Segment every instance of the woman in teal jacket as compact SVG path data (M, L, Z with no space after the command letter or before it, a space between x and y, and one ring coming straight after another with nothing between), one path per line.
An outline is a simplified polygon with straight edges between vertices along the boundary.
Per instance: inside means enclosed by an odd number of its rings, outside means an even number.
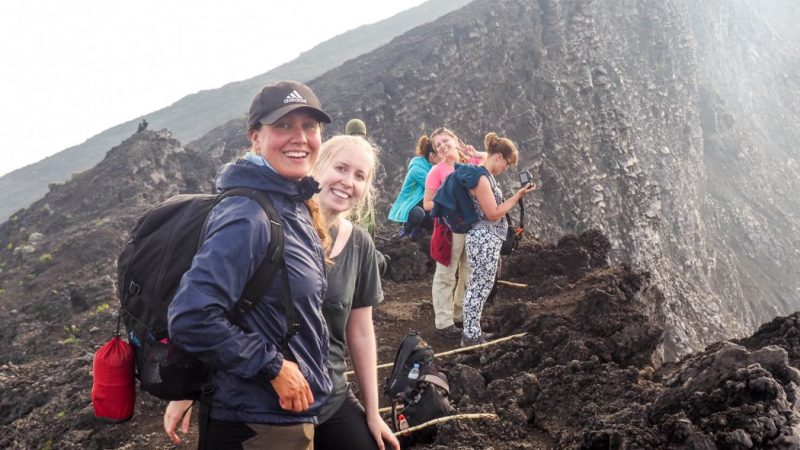
M389 213L389 220L404 224L404 235L412 235L417 233L419 228L432 229L432 222L421 206L425 188L425 181L428 173L434 164L438 163L439 159L428 136L424 135L419 138L416 151L416 156L409 162L407 174L400 192Z

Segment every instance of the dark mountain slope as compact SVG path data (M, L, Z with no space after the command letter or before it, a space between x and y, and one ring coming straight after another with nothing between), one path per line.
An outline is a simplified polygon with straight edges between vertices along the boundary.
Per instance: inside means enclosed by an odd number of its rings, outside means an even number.
M107 158L91 170L78 175L63 185L53 185L46 196L18 214L15 219L0 225L2 271L0 275L0 362L17 362L33 357L56 356L64 350L57 342L77 333L64 328L76 324L80 333L87 333L95 322L102 323L102 318L94 318L88 321L72 319L88 312L113 313L116 309L114 269L116 257L127 239L127 234L141 212L172 195L188 192L211 192L218 161L185 148L165 132L144 131L133 136L109 152Z

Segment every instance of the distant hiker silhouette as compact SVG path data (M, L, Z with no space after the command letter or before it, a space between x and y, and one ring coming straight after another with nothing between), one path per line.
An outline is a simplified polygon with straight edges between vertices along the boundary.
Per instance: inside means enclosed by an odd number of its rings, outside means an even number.
M144 131L148 126L148 122L143 118L141 122L139 124L137 129L137 133Z

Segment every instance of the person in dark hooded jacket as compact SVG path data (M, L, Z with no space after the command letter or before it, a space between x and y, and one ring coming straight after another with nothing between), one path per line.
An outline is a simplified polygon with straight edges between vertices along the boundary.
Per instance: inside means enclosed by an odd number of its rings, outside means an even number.
M271 287L258 304L243 317L240 326L231 323L226 316L241 296L245 285L264 259L271 235L267 216L256 201L245 197L229 197L221 201L210 213L203 241L169 308L169 331L173 343L195 355L214 369L212 380L215 390L209 411L200 411L199 447L213 449L240 449L245 441L254 448L313 449L313 429L318 413L330 394L332 383L326 370L329 336L321 309L326 289L324 247L330 243L324 220L311 197L318 189L317 183L307 176L316 160L321 142L321 122L330 123L330 117L324 112L311 89L299 82L281 82L264 87L253 99L247 124L253 149L242 160L223 166L217 174L216 186L221 192L240 186L265 191L283 221L284 253L291 295L299 330L282 348L288 325L281 299L283 276L280 268ZM165 414L165 424L185 411L172 411L173 401ZM168 430L173 440L179 440L174 430Z

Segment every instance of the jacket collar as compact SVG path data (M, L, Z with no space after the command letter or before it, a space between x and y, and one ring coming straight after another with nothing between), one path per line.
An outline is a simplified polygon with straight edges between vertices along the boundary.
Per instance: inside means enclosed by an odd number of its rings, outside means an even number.
M318 182L308 175L300 180L293 180L282 177L269 167L257 165L245 159L241 159L236 162L223 165L217 173L216 182L217 191L224 191L236 187L246 187L285 195L295 201L300 202L309 199L320 190Z

